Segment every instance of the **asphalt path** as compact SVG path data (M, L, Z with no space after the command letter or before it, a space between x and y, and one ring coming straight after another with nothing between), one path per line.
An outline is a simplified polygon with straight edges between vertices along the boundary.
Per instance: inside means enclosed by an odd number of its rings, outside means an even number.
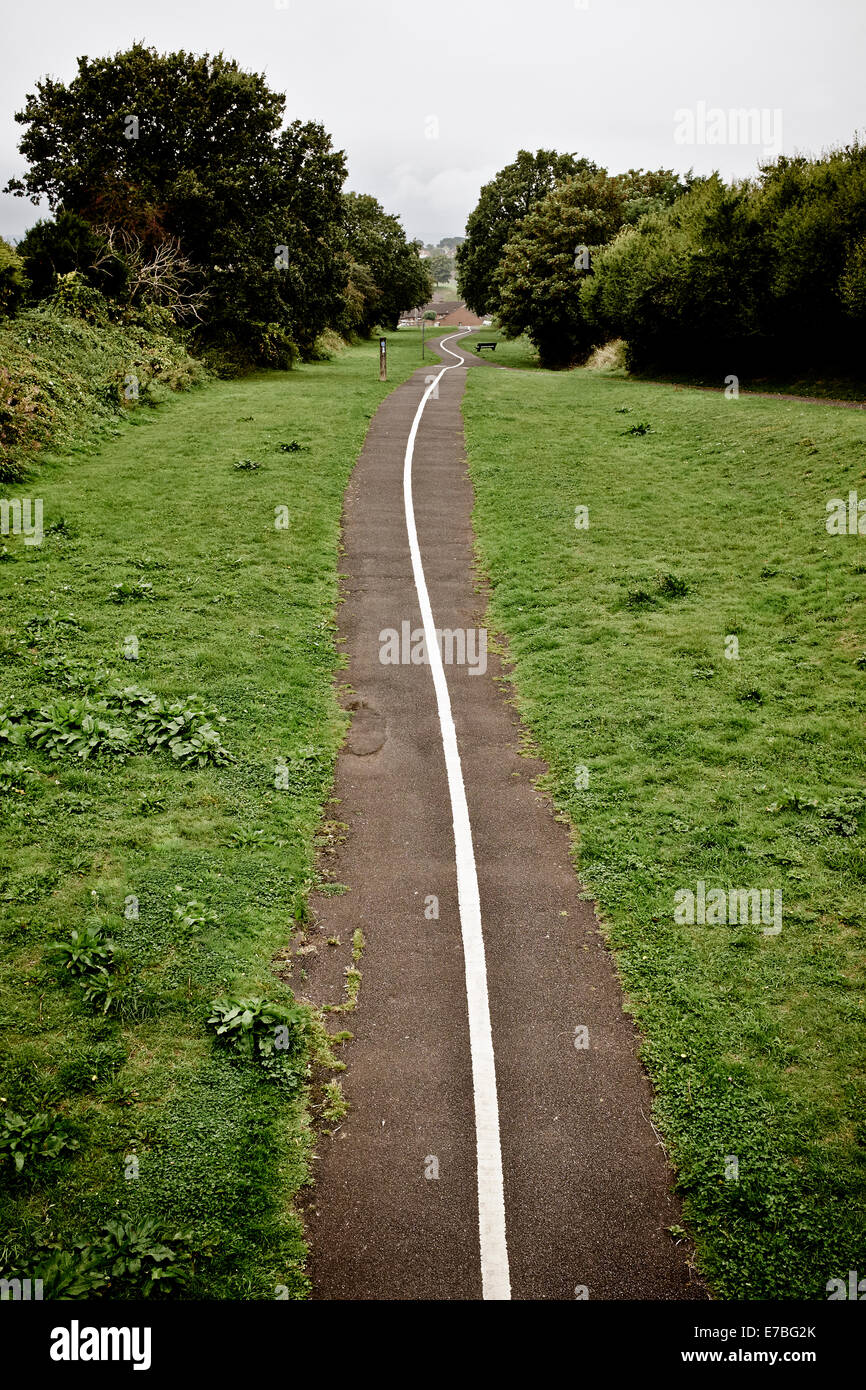
M319 1144L313 1195L306 1214L315 1298L323 1300L705 1299L688 1246L669 1234L680 1218L666 1155L650 1122L651 1094L612 961L571 864L569 831L534 784L544 765L521 754L521 723L503 691L500 658L483 650L486 595L476 569L460 404L468 371L478 364L445 335L440 366L424 367L382 402L345 495L343 541L344 598L338 615L353 722L337 766L332 814L347 827L326 867L349 892L315 896L307 956L309 998L339 1000L345 956L325 945L330 937L346 945L359 927L365 938L359 1006L344 1018L354 1037L345 1050L348 1118Z

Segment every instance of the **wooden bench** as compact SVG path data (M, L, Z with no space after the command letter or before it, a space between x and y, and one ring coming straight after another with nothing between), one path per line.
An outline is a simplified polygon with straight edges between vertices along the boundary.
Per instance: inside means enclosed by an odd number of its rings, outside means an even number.
M478 342L475 346L475 350L478 351L488 348L494 350L498 344L494 341L491 342Z

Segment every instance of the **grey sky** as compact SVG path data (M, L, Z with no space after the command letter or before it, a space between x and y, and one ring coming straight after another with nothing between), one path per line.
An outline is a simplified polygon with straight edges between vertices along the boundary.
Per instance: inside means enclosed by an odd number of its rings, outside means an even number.
M676 110L759 108L782 111L782 150L789 153L847 141L866 128L863 73L866 54L865 0L545 0L464 0L460 3L419 4L412 0L150 0L145 4L108 0L41 0L37 5L7 1L0 69L0 186L22 167L13 113L42 74L70 80L77 55L102 56L140 39L162 50L224 51L249 69L265 72L272 87L287 94L287 118L319 118L348 157L349 187L376 195L388 210L401 215L408 234L430 241L461 232L482 184L522 148L545 146L587 155L615 172L633 166L722 171L727 176L753 173L762 147L747 143L676 143ZM39 214L28 201L1 196L0 234L17 239Z

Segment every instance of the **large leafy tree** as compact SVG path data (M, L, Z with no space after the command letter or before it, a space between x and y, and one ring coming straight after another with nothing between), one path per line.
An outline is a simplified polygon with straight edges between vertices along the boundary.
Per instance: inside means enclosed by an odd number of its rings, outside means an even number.
M727 373L789 376L811 371L858 375L866 304L866 149L856 143L813 160L805 156L783 157L763 168L758 179L727 186L717 175L697 182L670 208L650 213L596 258L594 278L580 289L583 309L600 331L627 339L627 362L636 367L706 373L718 377Z
M592 344L591 332L581 310L580 284L591 265L592 249L609 241L623 223L624 200L622 187L602 171L581 174L557 186L530 211L506 246L497 274L499 314L504 331L513 337L526 332L537 347L542 364L548 367L568 366L584 355Z
M318 332L337 314L346 279L340 229L345 162L320 124L296 122L282 130L284 96L270 90L263 76L247 72L221 54L196 56L182 51L163 55L139 43L107 59L79 58L77 74L69 84L43 79L15 118L26 128L19 147L30 164L24 177L9 181L9 190L36 200L44 194L53 209L77 213L95 225L122 228L153 246L172 235L201 274L209 295L204 314L206 335L218 341L246 345L251 355L277 361L296 346L309 351Z
M417 244L408 242L399 219L387 213L373 196L350 193L343 197L344 232L350 267L349 275L352 293L353 319L347 326L360 333L369 333L376 324L391 328L396 327L400 313L428 301L434 286L425 262L419 258Z
M450 282L454 269L454 261L446 252L433 250L425 259L435 284L445 284Z
M601 335L626 337L628 365L641 368L678 368L739 373L759 361L766 353L766 326L772 263L771 248L756 212L753 190L746 184L728 188L717 175L700 182L669 208L648 214L633 228L628 228L594 259L594 275L581 289L581 309Z
M478 203L468 219L466 240L457 248L458 285L467 305L477 313L494 313L499 307L496 272L506 245L522 220L540 200L561 182L580 173L597 173L597 167L590 160L541 148L534 153L522 149L514 161L501 170L492 181L482 188Z

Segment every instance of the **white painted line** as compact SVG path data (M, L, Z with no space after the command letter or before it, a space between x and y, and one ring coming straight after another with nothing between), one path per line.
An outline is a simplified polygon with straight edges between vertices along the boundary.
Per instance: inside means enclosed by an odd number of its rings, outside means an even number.
M454 835L459 908L464 956L476 1129L478 1198L482 1295L485 1300L507 1300L511 1299L495 1064L489 1008L485 954L473 840L452 709L418 543L412 495L412 463L417 432L426 405L445 373L466 363L461 356L454 364L442 368L423 394L408 436L404 465L404 505L413 572L423 623L425 647L433 676L451 804ZM459 356L446 347L444 338L440 344L449 355Z

